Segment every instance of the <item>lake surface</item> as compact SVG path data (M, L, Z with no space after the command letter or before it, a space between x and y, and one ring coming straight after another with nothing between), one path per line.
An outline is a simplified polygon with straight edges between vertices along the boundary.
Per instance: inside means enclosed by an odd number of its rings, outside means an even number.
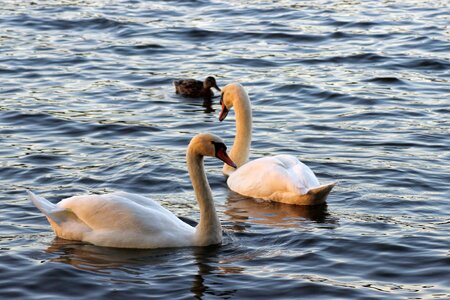
M2 2L0 12L0 299L420 299L450 299L450 13L447 1L351 1L143 1L19 0ZM185 150L190 139L199 132L215 132L231 147L235 132L234 111L220 124L218 97L209 102L176 96L171 81L181 78L201 78L214 75L221 87L236 80L245 86L253 103L254 129L251 159L271 154L293 154L310 166L322 183L338 182L324 207L301 207L263 202L229 192L218 160L206 158L206 167L224 232L224 245L202 248L142 250L121 250L56 239L45 217L26 199L27 188L55 202L72 195L126 190L155 199L177 214L198 220L199 214L185 164Z

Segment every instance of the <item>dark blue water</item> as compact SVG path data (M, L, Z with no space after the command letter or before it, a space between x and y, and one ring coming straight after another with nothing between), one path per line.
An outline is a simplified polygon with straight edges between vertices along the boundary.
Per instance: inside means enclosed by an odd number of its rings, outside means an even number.
M257 299L450 299L450 14L447 1L322 1L97 1L2 1L0 12L0 299ZM235 130L233 111L225 122L218 123L218 98L208 102L176 96L171 81L186 77L202 78L214 75L221 86L238 80L250 94L254 111L254 135L251 158L283 153L295 155L313 169L321 182L339 181L324 207L300 207L262 202L231 193L226 186L219 161L207 159L207 170L225 235L223 246L214 247L135 251L103 248L56 238L43 215L27 201L25 190L29 188L54 202L72 195L122 190L138 193L159 201L175 213L198 220L197 207L185 165L185 149L193 134L208 131L218 134L231 146Z

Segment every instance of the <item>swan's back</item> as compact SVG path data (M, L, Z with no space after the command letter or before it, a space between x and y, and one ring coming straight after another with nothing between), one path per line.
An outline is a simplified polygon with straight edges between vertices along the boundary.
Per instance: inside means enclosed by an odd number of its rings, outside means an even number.
M99 195L87 195L70 197L61 201L58 206L68 209L92 229L101 229L105 228L112 229L122 229L126 228L138 231L147 230L156 231L161 230L164 226L157 220L163 220L168 221L176 219L174 215L156 202L137 195L123 192L114 193Z
M284 197L289 198L296 196L305 194L311 189L319 187L320 185L318 180L310 168L291 155L276 155L278 156L265 157L251 161L243 165L230 175L227 182L230 189L242 195L269 200L279 199Z
M279 162L287 173L292 182L297 190L302 194L307 193L310 189L318 187L320 184L317 178L311 169L292 155L278 155L274 157L274 159L279 161Z
M57 207L68 212L65 222L50 222L57 235L63 238L77 240L81 240L101 246L128 248L147 248L168 247L176 247L192 244L194 228L183 222L170 212L153 200L138 195L122 192L108 194L76 196L65 199L58 203Z

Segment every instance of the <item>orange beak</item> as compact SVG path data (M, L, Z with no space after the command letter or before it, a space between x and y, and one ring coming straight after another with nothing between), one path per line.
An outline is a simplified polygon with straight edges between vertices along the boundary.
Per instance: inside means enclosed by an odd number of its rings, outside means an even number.
M223 121L226 118L229 111L226 107L224 103L223 102L222 100L221 102L222 106L221 111L219 115L219 121Z
M236 164L233 162L226 152L226 150L222 148L220 149L218 149L216 153L216 157L218 158L228 165L234 168L237 168Z

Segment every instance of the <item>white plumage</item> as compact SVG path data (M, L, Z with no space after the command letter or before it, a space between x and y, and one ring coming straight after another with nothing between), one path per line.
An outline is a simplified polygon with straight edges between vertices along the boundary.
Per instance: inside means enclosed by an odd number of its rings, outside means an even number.
M329 193L336 183L321 185L311 169L292 155L284 155L268 156L248 162L251 142L252 120L251 106L249 98L245 90L240 84L233 83L223 87L221 100L222 110L218 118L222 121L227 115L229 110L234 106L236 113L236 137L230 153L231 159L236 162L239 169L235 170L224 165L223 172L229 176L227 183L230 189L245 196L298 205L315 205L324 203Z
M182 221L166 209L153 200L134 194L123 192L118 192L101 195L84 195L67 198L54 205L45 199L29 192L30 199L46 216L57 236L70 240L78 240L88 242L100 246L127 248L151 248L187 246L193 244L193 238L195 229Z
M41 197L29 192L29 198L34 204L47 218L57 236L69 240L77 240L91 243L100 246L126 248L154 248L169 247L202 246L221 243L222 237L222 229L216 213L211 191L204 171L203 156L215 156L227 163L234 165L226 153L226 148L219 137L209 134L199 134L192 139L188 148L186 157L189 171L200 210L200 222L195 228L182 221L169 211L156 202L142 196L125 192L118 192L101 195L88 195L71 197L54 204Z

